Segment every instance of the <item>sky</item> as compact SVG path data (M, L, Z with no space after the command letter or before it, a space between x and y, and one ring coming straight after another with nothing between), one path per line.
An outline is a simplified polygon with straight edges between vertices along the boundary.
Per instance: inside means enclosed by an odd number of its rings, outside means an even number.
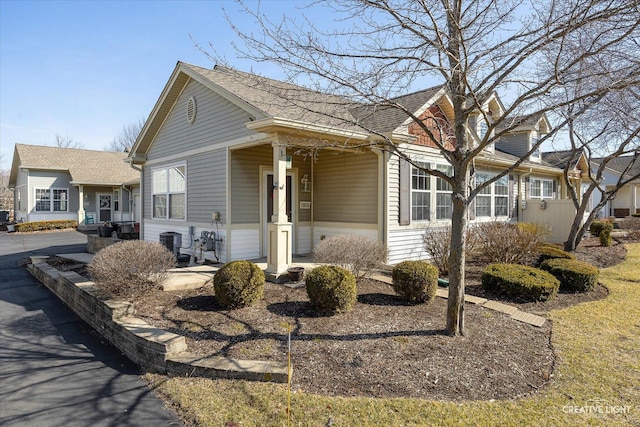
M245 70L256 69L256 65L238 59L230 43L237 38L224 16L223 7L234 22L243 25L251 24L235 3L227 0L213 1L65 1L59 0L37 1L0 0L0 169L10 169L15 143L39 145L55 145L55 134L73 139L87 149L104 150L126 125L148 116L178 61L213 68L213 62L195 46L195 42L205 47L212 43L232 66ZM301 2L289 0L267 0L270 12L276 14L300 13ZM277 70L260 70L261 74L279 79Z

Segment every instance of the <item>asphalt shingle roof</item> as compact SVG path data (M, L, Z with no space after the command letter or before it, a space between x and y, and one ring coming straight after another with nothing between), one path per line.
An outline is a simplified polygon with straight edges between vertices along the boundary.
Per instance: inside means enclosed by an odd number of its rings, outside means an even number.
M633 160L634 156L622 156L609 160L606 167L619 173L622 173L632 160ZM634 164L626 175L627 176L634 176L640 174L640 159L637 159ZM599 165L605 158L592 158L592 162Z
M30 169L53 170L65 170L69 172L73 183L78 184L121 185L125 183L140 182L140 173L123 161L127 158L127 153L56 147L19 144L15 144L15 156L17 156L21 167Z

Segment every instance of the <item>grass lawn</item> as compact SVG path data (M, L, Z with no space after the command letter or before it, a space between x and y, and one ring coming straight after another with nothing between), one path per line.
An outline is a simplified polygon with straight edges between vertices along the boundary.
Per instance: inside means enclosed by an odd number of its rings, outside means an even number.
M472 401L461 403L439 402L415 399L332 398L296 392L291 395L291 426L396 426L475 425L517 426L530 425L560 426L577 425L621 425L640 426L640 244L627 245L627 259L619 265L601 271L600 280L611 292L604 300L586 303L550 313L553 324L552 342L559 359L553 383L534 396L512 401ZM186 421L201 426L288 426L286 385L196 378L177 378L148 374L147 378L159 394L174 405Z

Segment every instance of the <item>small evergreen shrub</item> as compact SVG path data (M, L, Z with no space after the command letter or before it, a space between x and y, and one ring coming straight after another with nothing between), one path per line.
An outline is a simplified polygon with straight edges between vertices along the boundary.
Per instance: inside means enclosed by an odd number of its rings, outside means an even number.
M385 262L387 255L387 251L386 246L382 243L363 236L342 234L331 237L321 241L314 247L313 252L314 257L320 262L339 266L349 271L357 278L367 277L375 269Z
M560 281L560 290L566 292L585 292L594 288L597 282L599 271L596 267L588 263L573 259L565 259L558 258L546 260L539 268L550 273Z
M537 251L538 255L536 266L539 266L545 261L549 259L561 258L566 259L575 259L575 256L561 249L554 245L546 244L538 245Z
M611 221L607 220L601 220L595 219L597 220L593 220L589 227L589 230L591 234L595 237L599 237L603 229L607 228L610 230L614 229L613 228L613 224Z
M315 311L324 314L328 314L338 312L346 312L351 310L355 304L357 299L356 277L349 271L339 266L324 265L314 268L306 277L306 290L311 304Z
M611 246L612 245L612 241L611 232L613 229L613 224L611 223L606 223L609 225L604 226L601 230L599 236L599 240L601 245L607 247Z
M559 282L554 276L547 272L536 268L522 265L514 264L495 263L488 266L483 272L481 278L482 285L484 289L492 293L504 296L513 300L526 301L544 301L553 298L556 294L559 288Z
M241 308L251 306L263 297L264 292L265 276L263 271L255 264L249 261L243 260L228 262L216 272L213 278L214 291L217 302L223 307L229 309Z
M168 270L175 266L176 260L173 254L162 244L154 242L137 240L128 240L111 245L99 251L88 265L88 270L101 295L109 298L118 297L126 298L133 297L138 297L148 291L157 288L169 275Z
M20 223L15 223L15 231L18 232L44 231L47 230L56 230L72 228L77 228L77 220L49 220L47 221L39 221Z
M433 265L424 261L405 261L396 265L393 269L392 274L393 288L397 295L405 301L412 303L419 303L430 302L435 298L438 281L438 269Z

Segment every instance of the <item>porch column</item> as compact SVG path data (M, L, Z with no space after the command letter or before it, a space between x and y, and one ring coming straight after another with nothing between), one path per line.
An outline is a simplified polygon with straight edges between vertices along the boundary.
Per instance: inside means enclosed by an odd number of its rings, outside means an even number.
M84 220L84 196L83 185L79 185L78 189L79 193L79 199L77 217L78 225L80 225Z
M631 194L631 202L630 215L636 214L637 210L637 197L638 185L634 184L630 186Z
M266 272L268 280L278 282L281 276L286 275L287 269L291 263L292 259L292 223L288 222L286 207L286 147L273 142L273 184L274 188L273 195L273 203L272 222L268 224L267 250L267 268Z

